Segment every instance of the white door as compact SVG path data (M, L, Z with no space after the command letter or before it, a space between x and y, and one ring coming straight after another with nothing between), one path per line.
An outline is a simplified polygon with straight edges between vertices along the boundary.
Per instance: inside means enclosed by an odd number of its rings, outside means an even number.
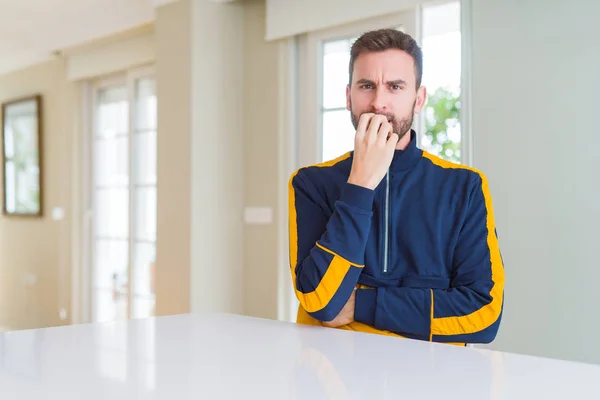
M89 178L86 190L88 194L87 207L89 216L87 268L91 271L89 284L91 305L91 321L96 322L153 316L155 303L154 286L154 270L156 246L156 215L157 211L156 176L156 140L157 104L155 79L151 68L130 71L114 78L95 81L92 90L92 127L89 142Z
M351 45L363 32L383 28L391 28L401 30L418 39L418 21L416 8L408 11L367 20L332 29L312 33L304 37L300 45L300 56L301 64L299 70L299 112L298 161L301 166L310 165L335 158L353 149L353 143L355 131L351 123L350 112L346 110L346 101L345 92L349 77L348 69ZM419 124L419 118L414 121Z

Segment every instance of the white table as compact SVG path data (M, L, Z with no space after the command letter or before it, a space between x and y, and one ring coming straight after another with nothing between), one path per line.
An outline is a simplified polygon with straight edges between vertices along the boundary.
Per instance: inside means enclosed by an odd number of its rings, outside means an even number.
M600 366L589 365L423 342L230 315L179 315L133 321L71 326L0 334L0 400L61 399L111 399L203 399L470 399L600 399Z

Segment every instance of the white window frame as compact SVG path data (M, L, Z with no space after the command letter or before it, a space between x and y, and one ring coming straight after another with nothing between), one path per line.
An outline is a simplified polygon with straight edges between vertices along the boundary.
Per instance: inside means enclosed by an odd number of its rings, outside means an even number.
M288 180L292 172L302 166L313 164L320 159L322 140L322 120L321 116L322 104L320 75L323 68L321 43L328 40L355 36L357 32L373 29L383 26L405 26L405 31L422 43L422 5L411 10L383 17L373 18L360 22L311 33L282 41L279 50L279 83L280 87L279 128L279 227L278 253L279 269L278 319L286 321L294 321L298 303L293 290L289 268L288 191ZM465 165L473 165L471 115L471 0L461 0L461 53L462 57L461 70L461 163ZM420 145L421 135L425 127L424 119L421 115L414 119L421 132L416 143ZM411 22L405 22L402 16L412 12ZM440 0L426 5L447 3L452 0Z
M279 118L279 178L280 186L278 204L279 211L278 260L278 320L294 321L298 304L291 282L289 259L288 198L288 181L292 172L302 166L314 164L320 159L322 140L322 119L321 115L322 103L320 76L323 68L322 61L322 42L339 38L358 36L362 32L385 26L403 26L407 32L420 36L419 8L381 17L373 18L335 28L315 32L281 41L279 48L279 75L280 99L278 112Z
M82 171L81 178L83 216L81 226L83 250L81 256L81 311L79 321L86 323L94 321L94 234L95 230L94 221L94 178L93 174L94 158L94 150L93 146L95 127L95 120L97 105L97 92L104 88L117 85L125 85L128 90L129 113L128 117L129 159L129 200L128 263L128 296L127 319L131 318L134 296L133 290L135 277L132 271L134 265L135 229L135 197L134 185L135 157L134 153L135 127L135 84L138 79L149 77L156 79L156 73L154 65L146 65L85 82L83 86L84 133L82 142L81 161Z
M278 179L279 183L278 198L278 295L277 319L289 322L295 321L295 314L297 310L297 301L291 281L289 262L288 189L288 184L291 174L299 167L298 158L298 94L299 78L298 73L300 56L298 52L298 41L296 37L293 37L280 41L278 51L278 85L279 89L278 114Z
M461 108L460 115L461 137L461 149L460 164L467 166L472 166L473 157L472 150L471 111L471 37L471 0L432 0L419 6L419 23L422 24L423 8L441 6L450 3L460 3L460 22L461 44L461 85L460 96ZM418 120L420 134L418 138L420 140L426 128L425 120L421 114ZM421 30L418 37L421 44L424 38ZM427 56L425 55L424 63L427 63ZM427 97L431 94L428 87Z
M473 166L474 157L473 152L472 111L472 78L471 67L472 63L471 59L472 43L472 21L471 17L472 9L472 0L460 0L460 12L461 52L461 89L460 93L461 109L460 121L461 125L461 163L467 166Z

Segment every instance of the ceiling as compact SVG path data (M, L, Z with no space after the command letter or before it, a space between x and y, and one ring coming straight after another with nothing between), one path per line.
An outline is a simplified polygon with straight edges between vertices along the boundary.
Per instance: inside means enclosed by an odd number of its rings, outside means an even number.
M74 46L143 25L153 21L156 7L175 0L0 0L0 75L49 59L55 51Z

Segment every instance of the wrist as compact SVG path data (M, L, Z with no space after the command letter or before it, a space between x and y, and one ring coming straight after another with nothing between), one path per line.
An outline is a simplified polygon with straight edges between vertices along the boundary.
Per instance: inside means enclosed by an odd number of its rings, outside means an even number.
M373 190L376 188L376 185L373 185L373 183L366 179L354 176L351 174L347 182L356 186L360 186L368 189Z

